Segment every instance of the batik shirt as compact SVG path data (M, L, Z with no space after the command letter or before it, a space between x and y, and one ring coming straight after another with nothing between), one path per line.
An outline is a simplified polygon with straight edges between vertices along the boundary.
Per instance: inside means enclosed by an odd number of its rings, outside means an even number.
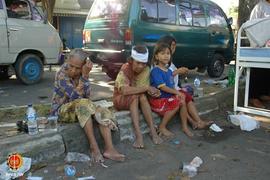
M80 77L77 84L75 80L70 78L67 74L68 64L63 64L60 70L56 73L54 85L54 91L53 95L52 104L51 114L53 115L57 115L59 109L63 104L68 103L76 99L85 98L89 98L90 96L90 83L88 79L84 79L83 77Z

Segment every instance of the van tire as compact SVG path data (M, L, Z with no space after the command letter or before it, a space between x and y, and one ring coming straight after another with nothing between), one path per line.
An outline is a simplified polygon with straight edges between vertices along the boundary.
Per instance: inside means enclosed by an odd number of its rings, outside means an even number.
M118 73L114 71L107 71L106 73L108 77L109 77L113 80L115 80L117 76Z
M223 73L225 65L224 66L225 58L220 54L215 54L213 57L213 58L210 64L207 69L208 75L211 77L220 77Z
M27 85L33 84L38 82L42 78L44 70L43 68L43 64L39 56L38 56L34 54L24 54L19 57L15 64L15 68L17 79L18 79L23 83Z

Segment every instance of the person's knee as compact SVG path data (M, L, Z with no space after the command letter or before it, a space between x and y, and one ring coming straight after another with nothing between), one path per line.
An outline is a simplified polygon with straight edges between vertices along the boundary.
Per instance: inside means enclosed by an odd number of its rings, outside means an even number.
M141 103L144 102L148 102L148 100L145 94L141 94L139 97L139 99Z
M181 106L187 106L186 102L184 101L186 100L182 100L181 102Z
M88 120L79 120L79 123L82 129L83 128L85 131L86 129L88 130L91 129L89 130L93 130L93 129L92 125L93 126L92 122L93 124L91 116Z

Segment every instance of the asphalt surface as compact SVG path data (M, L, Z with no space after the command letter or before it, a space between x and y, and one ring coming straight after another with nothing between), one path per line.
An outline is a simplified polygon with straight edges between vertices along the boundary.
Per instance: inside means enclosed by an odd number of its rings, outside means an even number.
M76 176L71 178L65 175L64 170L65 163L62 157L57 160L43 164L40 168L35 167L30 171L32 176L39 176L45 179L74 179L80 177L94 176L98 180L108 179L115 180L167 180L180 180L189 179L186 175L182 174L181 168L182 164L190 162L194 157L198 156L204 161L198 170L198 174L191 179L206 180L252 180L256 179L263 180L268 180L270 175L269 165L270 159L270 145L269 141L270 135L269 130L261 128L250 132L242 132L239 127L234 126L226 120L225 109L220 110L203 117L214 121L225 130L221 134L214 133L207 130L193 131L196 135L193 139L188 138L180 131L179 123L170 124L170 128L175 134L175 138L167 141L160 145L153 145L148 135L145 138L145 149L139 150L132 148L132 143L128 141L118 144L117 149L122 153L126 154L127 158L125 162L119 163L108 160L104 161L108 168L104 168L97 164L83 163L75 163L71 164L76 168Z
M3 108L19 106L24 106L28 104L39 104L50 103L52 98L54 78L56 72L59 68L59 66L53 66L51 72L46 66L43 78L39 83L32 85L27 86L22 84L17 80L15 74L8 80L0 80L0 108ZM113 92L114 81L109 78L103 71L102 73L101 67L95 64L90 74L90 80L92 88L91 96L92 100L104 99L112 96ZM193 70L191 70L187 77L188 77L188 83L193 84L194 78L198 76L201 80L206 79L210 79L206 72L204 73L199 73ZM221 78L227 75L227 66Z
M49 68L45 68L43 79L39 83L32 85L27 86L22 84L17 80L15 75L8 80L0 80L0 108L16 106L21 106L29 104L29 103L36 104L50 103L52 98L53 90L53 86L55 74L59 67L60 66L53 66L51 71L49 71ZM107 98L112 96L113 88L113 82L106 74L101 71L101 67L95 65L90 75L91 86L92 90L92 94L91 98L94 100Z

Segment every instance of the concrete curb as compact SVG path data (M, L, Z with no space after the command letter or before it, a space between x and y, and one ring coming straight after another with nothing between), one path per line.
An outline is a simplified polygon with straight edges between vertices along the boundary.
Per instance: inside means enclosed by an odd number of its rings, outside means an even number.
M61 127L58 132L43 132L35 136L30 136L26 134L10 137L1 140L0 145L1 148L0 153L0 163L6 160L7 156L11 153L17 152L21 154L26 157L31 157L33 161L33 164L40 162L49 160L60 156L64 156L66 152L81 152L88 153L89 145L86 137L83 131L77 123L73 124L67 124ZM234 88L226 88L226 89L206 97L200 98L195 99L195 103L197 107L200 114L206 114L219 109L220 107L224 107L225 103L233 104L233 98ZM124 140L133 140L134 136L130 115L129 111L122 111L115 114L118 121L119 131L113 133L113 139L114 145ZM143 118L141 114L141 121L140 125L143 134L150 132ZM160 119L157 114L153 113L153 116L156 124L160 122ZM19 107L15 108L13 114L18 111L20 112L25 110L25 106L20 108ZM99 133L95 132L97 141L99 142L103 142L101 137L100 137ZM3 112L10 111L10 109L0 109L0 115L2 111ZM45 107L50 105L45 104Z

